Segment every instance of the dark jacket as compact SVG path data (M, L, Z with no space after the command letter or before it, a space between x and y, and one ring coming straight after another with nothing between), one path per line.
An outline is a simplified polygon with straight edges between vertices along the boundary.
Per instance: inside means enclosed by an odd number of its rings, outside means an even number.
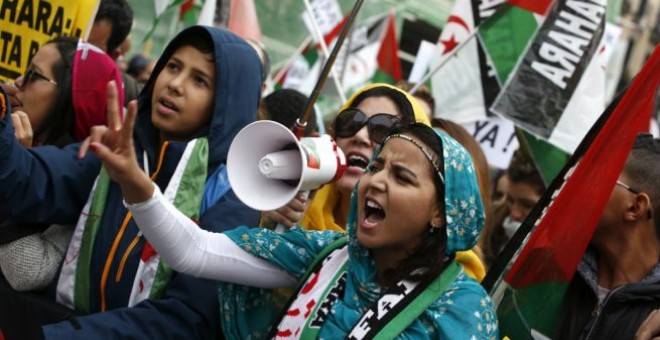
M633 339L638 328L651 311L660 307L660 264L656 265L650 274L640 282L632 283L617 287L611 290L598 307L597 264L594 253L589 251L585 255L567 290L561 309L556 339Z
M131 308L126 307L145 241L143 236L132 249L130 243L137 237L138 229L133 221L129 222L124 233L118 238L120 226L127 211L122 205L120 188L112 182L109 189L101 227L93 242L92 262L89 271L89 305L92 313L99 312L101 299L100 290L101 276L113 243L117 240L116 254L111 264L105 289L106 312L79 317L73 322L68 321L43 327L46 338L175 338L179 339L214 338L219 334L217 287L212 281L195 278L182 274L174 273L161 299L144 301ZM70 224L75 223L88 197L100 168L100 161L92 154L81 160L76 159L77 144L60 150L53 147L38 147L28 151L18 145L13 135L13 127L9 118L4 118L0 124L0 177L0 214L18 218L24 222ZM154 81L171 55L189 36L209 36L214 42L216 73L214 112L210 126L197 136L207 136L209 143L208 174L212 174L226 161L229 145L240 129L255 120L260 93L260 62L254 50L241 39L226 31L198 26L183 30L165 49L141 95L135 134L136 153L140 164L143 164L143 155L147 155L151 175L156 169L160 149L157 130L151 123L151 97ZM243 225L257 225L259 213L248 208L239 201L233 192L228 191L200 217L201 228L217 232ZM173 142L164 150L165 156L155 181L162 190L166 187L186 144Z

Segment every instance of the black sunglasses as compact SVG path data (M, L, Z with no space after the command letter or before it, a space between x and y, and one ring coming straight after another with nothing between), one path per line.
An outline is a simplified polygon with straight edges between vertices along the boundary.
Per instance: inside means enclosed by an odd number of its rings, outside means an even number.
M59 85L55 81L40 73L34 69L32 68L28 68L23 76L22 83L21 81L20 87L22 87L28 84L36 78L44 80L56 86Z
M399 120L397 116L391 114L379 113L369 117L361 111L355 108L348 108L339 113L334 122L334 127L335 137L347 138L353 136L367 123L370 139L377 144L381 144L388 135L390 131Z

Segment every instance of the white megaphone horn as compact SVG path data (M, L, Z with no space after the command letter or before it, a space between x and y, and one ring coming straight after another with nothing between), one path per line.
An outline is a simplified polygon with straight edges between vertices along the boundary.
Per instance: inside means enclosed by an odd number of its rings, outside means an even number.
M273 121L262 120L249 124L236 135L229 149L227 163L228 178L233 191L241 201L253 209L263 211L275 210L287 204L301 191L313 190L342 176L346 168L346 157L329 135L298 139L287 127Z

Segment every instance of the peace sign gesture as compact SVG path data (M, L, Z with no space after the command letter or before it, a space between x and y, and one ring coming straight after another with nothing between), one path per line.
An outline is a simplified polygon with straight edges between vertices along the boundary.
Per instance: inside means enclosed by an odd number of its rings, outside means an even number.
M131 101L128 106L128 112L123 123L119 114L118 90L115 81L109 81L107 89L107 105L106 109L108 126L94 126L91 130L90 135L83 143L78 153L79 158L84 157L90 148L101 159L106 170L111 179L117 182L121 188L127 203L135 203L148 200L153 195L153 184L147 175L140 169L136 157L133 142L133 133L137 111L137 101Z

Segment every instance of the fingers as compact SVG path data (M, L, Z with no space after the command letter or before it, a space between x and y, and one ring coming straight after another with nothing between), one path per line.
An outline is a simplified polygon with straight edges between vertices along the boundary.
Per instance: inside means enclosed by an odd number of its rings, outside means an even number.
M284 207L287 208L293 212L300 213L304 213L304 212L306 208L307 199L306 199L301 196L303 194L300 194L297 196Z
M121 133L122 135L122 139L125 143L130 141L130 145L132 146L132 142L133 134L135 123L137 112L137 100L132 100L128 106L128 111L125 119L123 124Z
M281 224L287 227L287 228L291 228L296 225L299 220L302 219L302 213L298 216L295 215L295 213L291 213L287 214L280 211L272 211L271 220L279 224Z
M90 134L85 140L82 144L77 154L78 158L84 158L86 155L89 148L92 143L99 142L101 141L108 130L108 128L104 126L95 126L90 129Z
M107 87L107 108L106 106L107 123L109 128L115 131L117 131L121 128L122 124L120 115L119 98L116 82L113 80L108 82Z
M32 130L30 121L28 116L25 112L21 111L18 111L14 114L17 114L20 118L21 123L23 128L26 132L28 134L31 136L33 135L33 131Z
M32 145L33 136L33 132L31 126L28 115L24 112L18 111L11 114L11 118L15 129L15 136L21 145L29 149Z
M109 163L110 167L116 163L113 152L106 146L101 143L97 142L90 142L89 148L99 157L107 168Z
M660 312L656 309L650 313L644 322L640 326L635 335L635 340L640 340L655 339L660 333Z
M19 105L19 103L18 99L16 96L17 92L18 94L18 89L16 85L13 83L4 82L0 82L0 86L4 91L7 95L9 102L12 107L15 107Z

